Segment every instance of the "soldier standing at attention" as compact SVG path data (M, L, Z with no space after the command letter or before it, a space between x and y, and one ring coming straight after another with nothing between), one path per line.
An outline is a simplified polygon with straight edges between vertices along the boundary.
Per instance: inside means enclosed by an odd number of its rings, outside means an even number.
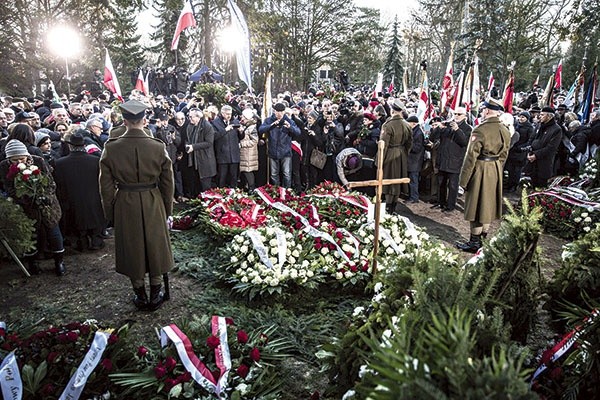
M160 140L148 136L144 131L146 105L136 100L130 100L120 106L127 130L122 136L110 139L106 144L100 160L100 185L102 204L106 218L113 223L114 227L116 271L130 277L135 295L133 302L138 309L154 311L160 307L164 299L161 290L161 284L163 277L174 265L168 228L173 206L174 185L172 163L166 152L164 143ZM145 273L150 275L150 300L145 289Z
M391 106L391 118L384 123L381 130L381 138L385 143L383 155L383 178L387 179L408 178L408 155L411 149L413 140L412 129L408 123L403 119L403 103L397 98ZM386 210L389 214L395 213L398 197L402 194L408 197L409 193L409 184L384 185L382 192L385 196Z
M474 253L481 247L481 240L482 234L486 236L491 222L502 217L502 189L503 167L509 151L511 136L509 131L499 118L503 111L503 106L493 99L489 99L480 106L481 115L483 122L472 131L459 179L459 185L465 189L465 199L464 216L465 220L470 221L470 240L465 243L457 243L457 247L464 251Z

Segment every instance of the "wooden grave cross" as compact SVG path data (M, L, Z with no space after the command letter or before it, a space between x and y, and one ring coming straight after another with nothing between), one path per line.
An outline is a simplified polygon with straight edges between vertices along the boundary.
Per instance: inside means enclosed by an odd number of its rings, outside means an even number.
M379 230L381 210L381 198L383 186L408 183L410 182L410 178L383 179L383 163L385 143L382 139L378 141L377 166L377 179L373 180L353 182L349 182L347 186L350 188L365 187L376 187L375 217L374 238L374 246L372 258L372 273L374 277L377 272L377 256L379 245Z

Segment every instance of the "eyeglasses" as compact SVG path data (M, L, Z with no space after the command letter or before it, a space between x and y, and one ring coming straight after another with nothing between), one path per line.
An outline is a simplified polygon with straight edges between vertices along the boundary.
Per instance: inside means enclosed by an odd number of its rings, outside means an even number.
M56 132L66 132L66 129L57 129Z

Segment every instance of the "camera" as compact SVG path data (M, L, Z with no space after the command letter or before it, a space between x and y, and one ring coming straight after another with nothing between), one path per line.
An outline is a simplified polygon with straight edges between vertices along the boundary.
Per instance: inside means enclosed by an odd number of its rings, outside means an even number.
M279 122L278 125L281 129L284 125L285 123L285 120L282 118Z

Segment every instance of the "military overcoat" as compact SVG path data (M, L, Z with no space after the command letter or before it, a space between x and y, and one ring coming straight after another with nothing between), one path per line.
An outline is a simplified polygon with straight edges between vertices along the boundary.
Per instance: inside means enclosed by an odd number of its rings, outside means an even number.
M502 217L502 189L503 167L508 154L510 143L510 132L500 121L499 117L490 117L472 131L459 178L459 185L465 189L465 201L464 216L465 220L486 224Z
M102 204L106 218L114 223L115 253L116 271L136 280L142 280L147 272L152 276L159 276L171 269L173 265L173 259L169 234L166 222L167 216L172 214L174 190L172 163L167 155L164 143L158 139L149 137L142 129L128 129L125 134L107 142L100 160L100 185ZM133 191L127 188L153 185L157 184L154 188L138 191Z
M391 179L404 178L408 177L408 154L412 146L413 135L410 125L399 115L395 115L383 124L381 132L381 139L385 142L383 162L383 179ZM396 184L394 185L387 185L383 187L382 194L397 195L404 194L408 195L408 184Z

